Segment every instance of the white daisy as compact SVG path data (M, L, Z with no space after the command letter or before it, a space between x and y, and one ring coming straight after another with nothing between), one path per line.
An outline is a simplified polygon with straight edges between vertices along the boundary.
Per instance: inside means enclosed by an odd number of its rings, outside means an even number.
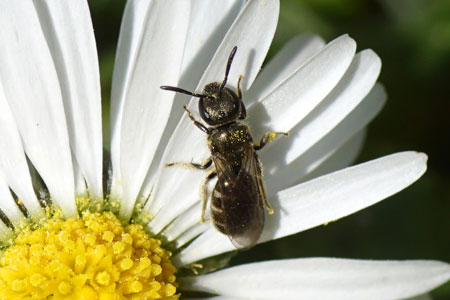
M426 154L414 152L402 152L348 168L362 144L366 125L380 110L386 98L382 85L376 83L382 62L372 50L364 50L356 54L356 43L346 34L326 44L317 36L300 36L293 39L259 72L275 32L280 1L270 0L151 1L129 0L124 14L114 73L111 104L111 177L103 176L102 131L99 74L93 30L86 1L12 0L0 2L0 176L1 241L8 246L0 262L0 299L177 299L182 293L205 292L215 299L400 299L422 295L450 279L450 265L436 261L371 261L328 258L309 258L253 263L196 276L189 272L198 260L209 268L207 258L234 250L233 245L208 222L199 224L201 205L197 191L205 173L165 167L166 162L204 160L209 155L204 136L181 110L188 97L160 90L161 85L179 86L187 90L200 91L206 83L223 80L225 64L232 47L239 46L227 83L233 87L242 74L244 98L253 135L257 139L267 130L290 131L289 138L278 139L261 151L268 197L276 213L266 217L266 224L259 243L293 234L343 217L376 203L407 187L426 171ZM154 238L148 237L138 225L122 227L113 214L88 212L115 211L122 221L150 219L145 228ZM50 200L64 218L49 217ZM29 223L11 244L12 228L22 228ZM189 109L196 113L197 98L189 101ZM110 179L110 189L102 186ZM174 251L173 257L164 247Z

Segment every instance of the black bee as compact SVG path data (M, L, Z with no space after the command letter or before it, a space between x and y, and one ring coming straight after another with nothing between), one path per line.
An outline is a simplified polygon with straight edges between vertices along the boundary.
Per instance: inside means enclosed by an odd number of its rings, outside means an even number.
M201 117L210 127L204 125L195 119L191 112L184 106L190 118L197 127L206 134L211 157L204 164L190 163L170 163L166 166L180 165L200 169L208 169L214 163L211 173L207 176L203 185L203 204L201 221L203 222L208 198L207 191L207 183L217 175L218 179L211 196L211 215L215 227L230 238L235 247L242 249L251 248L258 240L264 227L264 207L272 214L273 210L267 201L263 185L262 165L255 151L259 150L278 135L288 133L269 132L264 135L259 144L254 144L248 126L238 121L246 118L246 110L242 100L242 93L240 87L241 75L238 80L236 93L226 86L228 76L237 47L233 47L229 57L223 83L213 82L206 85L200 95L177 87L167 86L161 86L161 89L177 92L200 98L199 103L199 112Z

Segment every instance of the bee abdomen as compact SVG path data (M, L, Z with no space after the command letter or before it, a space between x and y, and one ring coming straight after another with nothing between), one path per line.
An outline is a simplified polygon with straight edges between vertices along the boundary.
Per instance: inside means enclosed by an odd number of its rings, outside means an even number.
M215 226L220 232L225 233L226 233L225 222L225 216L222 207L222 193L215 188L213 191L211 199L211 215L213 222Z

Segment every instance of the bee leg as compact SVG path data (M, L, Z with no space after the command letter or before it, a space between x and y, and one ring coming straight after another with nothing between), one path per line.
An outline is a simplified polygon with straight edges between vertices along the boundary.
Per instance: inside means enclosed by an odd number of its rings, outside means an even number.
M239 76L237 87L237 95L239 99L242 100L242 92L240 87L240 83L243 78L244 78L243 76ZM240 120L246 119L246 109L244 103L241 101L241 112L239 118Z
M263 201L265 207L270 215L272 215L274 212L273 208L271 206L268 201L264 190L261 185L260 191L260 195ZM260 184L259 182L258 185Z
M205 133L209 134L210 132L210 130L204 125L200 122L195 119L193 115L188 109L186 105L184 105L184 108L186 112L187 112L189 117L193 122L195 126L199 128L199 129Z
M257 184L259 192L260 202L259 204L262 205L262 203L267 210L270 215L272 215L274 212L273 208L272 208L267 199L267 197L265 193L265 190L263 186L262 176L260 175L255 175L258 176ZM258 159L258 163L261 170L262 168L262 166L260 161Z
M202 164L189 162L175 162L167 163L165 167L178 166L184 167L190 169L203 170L207 169L212 165L212 161L211 157L210 157L206 159Z
M237 88L237 95L239 99L242 99L242 92L240 86L241 80L245 78L241 75L240 75L238 79Z
M202 207L200 223L204 223L205 219L206 208L208 199L208 184L211 180L217 176L217 174L216 170L212 170L210 174L205 178L201 186L201 191L200 191L202 202Z
M279 135L283 135L287 136L290 134L287 132L266 132L259 142L259 144L254 143L254 149L256 150L260 150L267 144L271 142Z

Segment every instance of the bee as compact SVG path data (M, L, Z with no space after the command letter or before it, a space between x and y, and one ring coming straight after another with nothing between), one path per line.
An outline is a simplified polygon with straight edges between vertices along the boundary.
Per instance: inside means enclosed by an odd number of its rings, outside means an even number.
M268 210L269 214L273 214L273 210L267 200L263 184L262 164L256 152L261 149L278 135L288 133L278 132L269 132L264 135L258 144L254 143L249 127L240 121L246 119L246 109L242 99L240 84L243 77L239 76L236 93L226 86L230 69L237 50L235 45L229 56L224 79L221 83L213 82L206 85L201 94L191 92L174 86L161 86L161 89L185 94L199 98L198 108L201 119L210 126L208 127L196 119L185 105L184 108L195 126L207 135L207 142L211 155L203 164L175 162L166 164L166 166L178 165L198 169L209 169L212 165L212 169L203 184L203 204L201 218L203 223L208 199L207 187L210 180L217 177L217 182L210 196L210 212L213 223L218 231L228 236L237 249L248 249L255 245L259 238L263 229L265 220L264 207Z

